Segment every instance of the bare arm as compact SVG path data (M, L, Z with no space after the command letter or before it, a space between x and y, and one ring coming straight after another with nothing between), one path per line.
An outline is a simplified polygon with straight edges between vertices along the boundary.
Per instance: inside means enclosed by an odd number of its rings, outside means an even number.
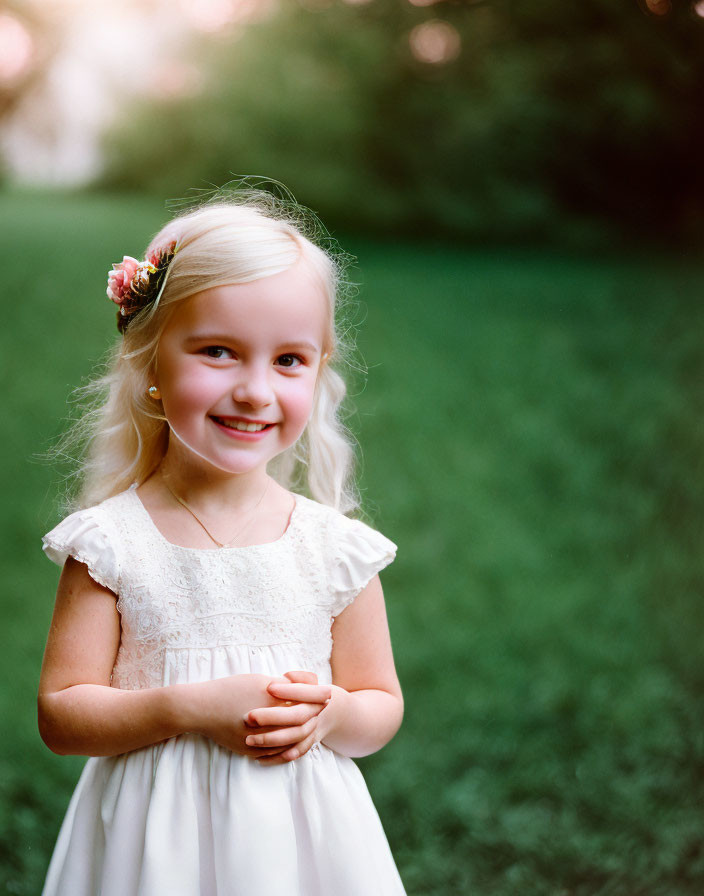
M350 606L337 617L332 628L333 637L332 668L333 684L329 704L307 725L305 741L295 747L268 761L273 763L298 758L316 739L342 754L353 757L367 755L380 749L393 737L400 725L403 713L403 698L394 665L383 595L379 579L376 575ZM289 684L277 681L269 685L268 692L280 699L294 702L304 700L313 684L302 683L306 680L300 676L298 682ZM255 741L262 745L278 743L278 732L274 731L268 735L256 736ZM260 723L273 724L277 713L257 711L256 715Z
M111 675L120 641L120 621L114 593L93 581L84 564L69 557L61 576L40 679L38 702L39 730L46 744L58 754L115 755L150 745L187 732L201 733L241 755L260 756L270 751L246 746L244 739L250 731L244 721L245 714L255 707L281 705L266 689L273 679L262 675L240 675L209 682L128 691L110 687Z
M346 756L364 756L381 749L398 732L403 716L403 699L394 663L382 588L376 575L357 597L336 619L332 629L333 639L332 665L333 697L322 715L329 714L322 722L328 728L323 737L323 743Z

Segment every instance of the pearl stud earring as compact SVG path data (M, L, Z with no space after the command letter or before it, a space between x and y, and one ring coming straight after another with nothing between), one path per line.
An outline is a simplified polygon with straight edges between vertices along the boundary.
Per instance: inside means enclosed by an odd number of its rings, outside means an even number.
M160 393L158 387L154 385L149 386L147 391L150 398L155 399L160 399Z

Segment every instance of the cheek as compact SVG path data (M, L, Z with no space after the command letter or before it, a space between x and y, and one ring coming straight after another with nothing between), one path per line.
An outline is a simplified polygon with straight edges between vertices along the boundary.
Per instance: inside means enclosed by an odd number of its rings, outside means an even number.
M303 429L309 418L313 407L313 403L315 387L315 381L296 381L287 392L285 399L286 414L288 419L291 424Z
M222 385L216 371L200 367L191 368L183 367L175 371L164 371L159 383L162 395L162 401L167 417L171 414L181 416L190 412L207 410L220 394L222 390Z

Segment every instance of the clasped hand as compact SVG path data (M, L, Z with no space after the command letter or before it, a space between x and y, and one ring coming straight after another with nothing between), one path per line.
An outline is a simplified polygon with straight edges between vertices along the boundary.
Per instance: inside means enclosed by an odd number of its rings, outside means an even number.
M246 738L245 744L257 752L250 754L262 764L279 764L301 758L320 738L320 714L330 700L332 688L328 685L319 685L315 673L301 671L285 672L284 679L272 681L267 688L268 694L277 700L277 705L258 708L247 713L244 723L253 730Z
M236 753L256 759L262 764L273 765L292 761L304 755L321 737L319 722L321 713L330 699L332 690L330 685L319 685L316 674L303 671L287 672L282 679L272 679L262 675L244 675L207 682L207 692L202 694L209 706L200 705L208 721L198 728L198 732ZM236 682L237 688L236 700L231 689Z

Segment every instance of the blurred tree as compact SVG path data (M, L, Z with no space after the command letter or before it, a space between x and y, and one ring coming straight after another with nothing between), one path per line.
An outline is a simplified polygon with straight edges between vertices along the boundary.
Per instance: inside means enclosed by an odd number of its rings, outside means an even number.
M107 139L108 156L103 185L183 195L189 187L226 181L231 173L264 173L286 182L300 198L333 222L380 231L447 234L493 239L618 237L619 233L680 238L700 233L704 219L702 176L697 158L704 127L698 108L704 81L704 21L682 6L663 20L645 15L635 0L623 5L601 0L565 5L552 0L441 1L421 7L405 0L375 0L362 6L325 0L308 7L286 0L272 20L248 26L228 40L204 41L193 50L208 76L200 95L145 103Z
M547 99L551 152L544 160L544 179L559 207L605 218L638 233L649 232L662 238L700 233L703 220L704 185L697 149L704 137L704 118L700 113L704 74L704 20L694 15L689 4L679 4L673 16L661 21L641 13L636 4L615 4L600 0L566 6L543 0L534 0L529 4L513 3L511 15L534 70L539 70L540 87Z

